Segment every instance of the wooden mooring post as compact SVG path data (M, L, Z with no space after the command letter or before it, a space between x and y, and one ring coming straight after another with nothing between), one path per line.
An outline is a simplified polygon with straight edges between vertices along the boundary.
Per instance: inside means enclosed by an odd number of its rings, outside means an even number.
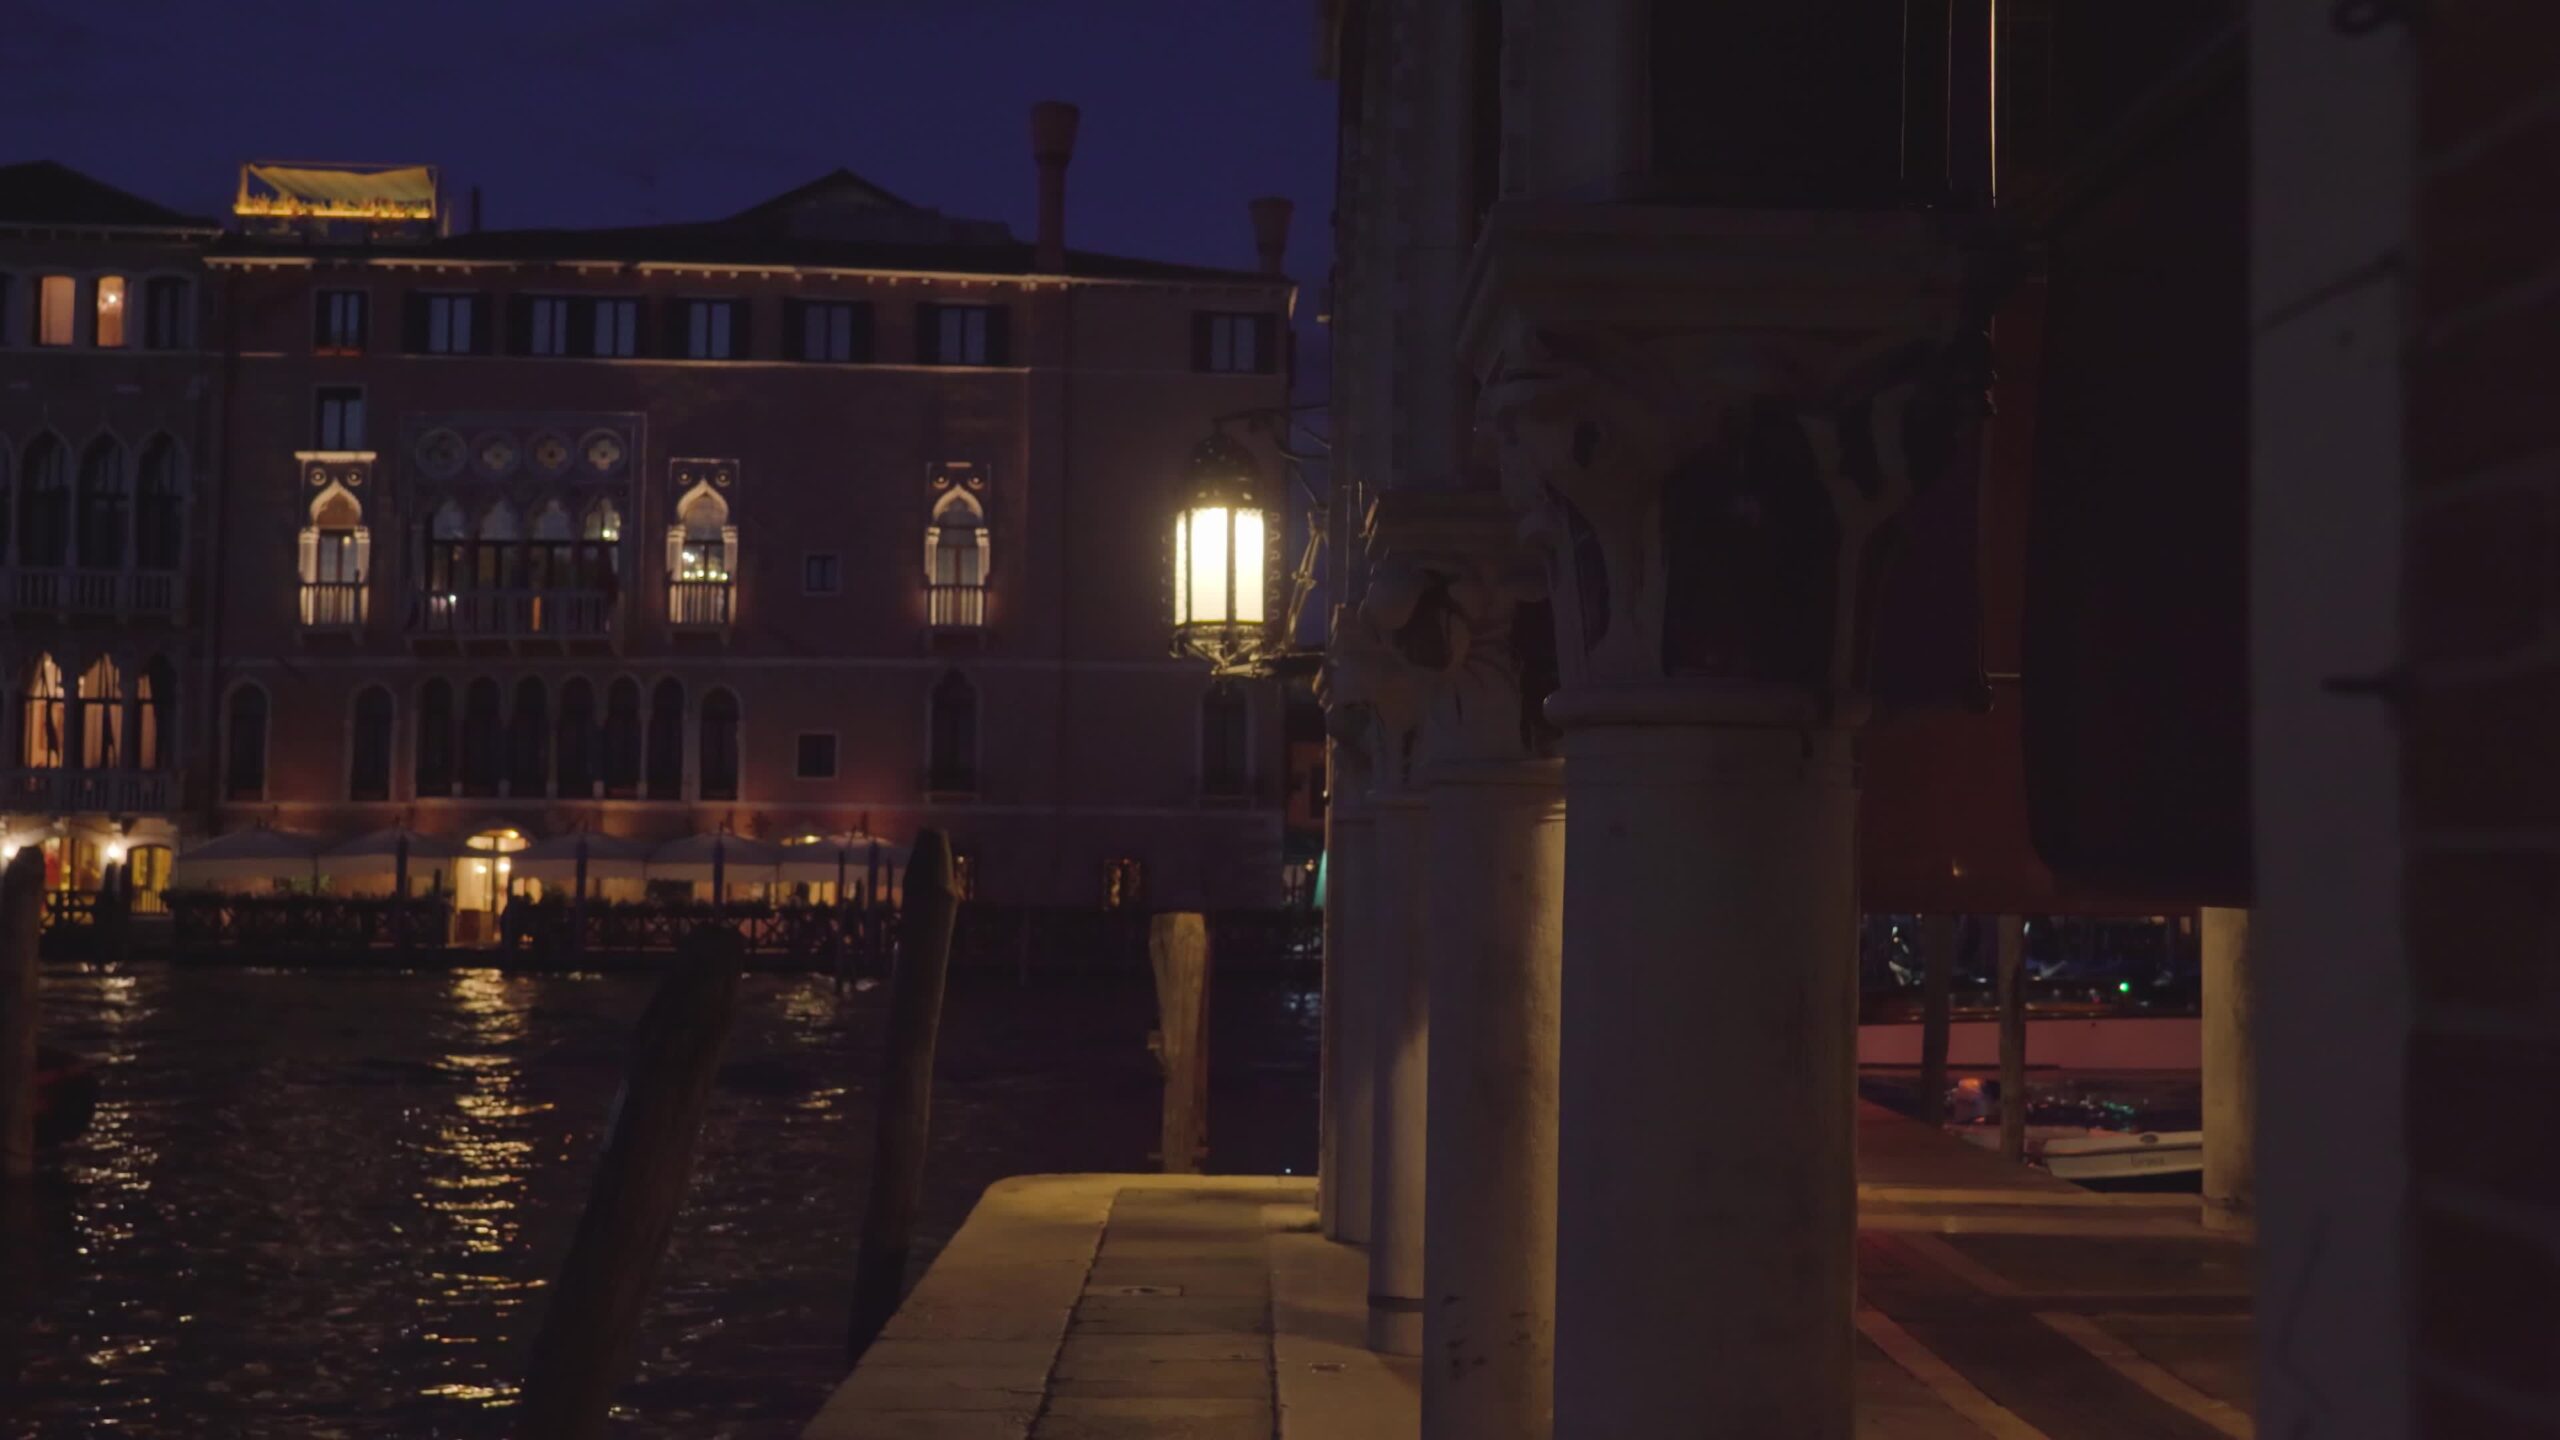
M39 988L38 952L43 928L44 862L40 850L32 845L22 848L0 875L0 1179L19 1180L32 1176L35 1166L36 1085Z
M2027 1111L2026 1072L2027 1031L2024 988L2024 916L2003 915L1998 920L1997 939L1998 1038L2001 1080L2001 1153L2013 1162L2024 1162Z
M745 947L736 933L707 927L689 935L637 1025L630 1067L583 1214L534 1341L515 1432L525 1440L588 1440L605 1435L612 1396L630 1372L639 1318L689 1182L696 1143L732 1020Z
M1934 1127L1945 1122L1951 1013L1951 990L1956 934L1956 917L1950 914L1933 914L1921 918L1919 933L1924 969L1924 1007L1921 1038L1920 1119Z
M849 1357L857 1362L895 1312L903 1295L915 1214L920 1205L930 1115L934 1058L958 902L953 883L951 848L939 830L924 829L915 836L903 892L898 956L894 972L876 1145L857 1258L849 1342Z
M1160 1140L1160 1162L1165 1173L1197 1174L1206 1155L1208 1069L1206 1024L1210 955L1204 915L1180 911L1151 917L1149 948L1161 1024L1153 1045L1163 1073L1164 1086Z

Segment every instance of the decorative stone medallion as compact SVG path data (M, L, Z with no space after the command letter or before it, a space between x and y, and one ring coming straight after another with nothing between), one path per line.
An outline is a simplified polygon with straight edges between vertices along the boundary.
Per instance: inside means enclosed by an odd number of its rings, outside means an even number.
M437 479L449 479L460 472L468 460L468 449L460 435L452 429L440 427L425 432L418 437L412 449L412 457L422 473Z

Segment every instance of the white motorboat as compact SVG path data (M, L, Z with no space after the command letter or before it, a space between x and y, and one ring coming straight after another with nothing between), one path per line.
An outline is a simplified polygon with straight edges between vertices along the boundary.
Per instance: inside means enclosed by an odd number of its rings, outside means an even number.
M2061 1179L2088 1185L2165 1182L2202 1172L2202 1131L2113 1131L2061 1125L2030 1125L2026 1133L2026 1158ZM1963 1139L1982 1148L1997 1150L2001 1141L1997 1122L1949 1127Z

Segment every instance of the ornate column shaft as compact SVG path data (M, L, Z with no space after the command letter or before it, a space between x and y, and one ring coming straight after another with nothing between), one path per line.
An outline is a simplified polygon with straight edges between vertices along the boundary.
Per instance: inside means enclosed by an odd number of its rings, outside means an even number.
M1330 792L1326 818L1324 949L1320 1067L1319 1221L1326 1238L1365 1245L1369 1232L1370 1165L1374 1116L1375 1008L1370 987L1358 982L1375 938L1368 924L1367 891L1375 882L1374 822L1368 803L1368 767L1362 725L1347 708L1331 707L1327 722L1340 728L1328 745Z
M1496 207L1478 251L1466 341L1512 505L1548 558L1563 684L1547 711L1565 733L1568 841L1561 1024L1553 1434L1560 1440L1698 1432L1850 1440L1854 1405L1855 734L1873 598L1903 502L1941 474L1981 406L1976 295L1964 240L1933 216L1507 204Z

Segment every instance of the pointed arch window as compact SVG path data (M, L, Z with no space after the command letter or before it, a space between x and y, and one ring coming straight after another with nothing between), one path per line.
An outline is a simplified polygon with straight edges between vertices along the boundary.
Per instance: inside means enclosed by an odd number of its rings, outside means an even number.
M565 798L588 798L594 793L597 776L597 745L598 733L593 683L582 677L574 677L565 682L561 691L554 746L556 759L558 795Z
M139 468L134 526L135 565L141 570L165 572L179 570L183 547L184 508L187 484L184 460L174 440L161 434L146 443Z
M32 440L25 451L19 488L18 558L21 565L35 569L65 566L70 557L71 501L68 452L59 438L45 433Z
M391 798L394 704L389 690L373 684L360 690L354 700L351 724L349 775L349 798L354 801L384 801Z
M615 680L609 690L602 740L602 778L607 798L633 798L640 793L643 753L640 687L636 680L626 677Z
M77 496L77 560L82 569L113 570L123 567L130 520L130 503L127 487L125 453L121 443L103 435L92 442L82 456Z
M174 665L165 656L152 658L136 679L134 766L144 771L164 771L171 768L176 741L175 718L176 691Z
M549 788L550 732L546 689L540 679L529 675L518 682L508 723L508 794L520 798L545 796Z
M699 792L703 800L737 800L740 795L740 717L737 699L727 688L715 688L705 695L699 729Z
M991 570L991 538L982 506L966 492L953 488L936 503L926 534L925 560L927 569L929 622L937 629L977 629L985 624L986 583Z
M124 764L124 699L121 673L111 657L100 655L82 672L77 686L75 727L79 740L80 768L93 770L114 769Z
M39 653L29 667L22 705L20 763L30 769L62 769L68 760L68 703L61 669L50 654Z
M652 694L647 737L646 798L653 800L679 800L683 798L685 702L683 685L670 677L659 682Z
M936 685L930 699L928 789L940 793L974 794L978 787L978 697L974 685L957 671L948 672Z
M697 485L685 498L668 533L669 623L682 628L725 627L731 618L737 550L737 531L725 500L707 485Z
M472 680L465 689L461 732L461 793L470 796L494 796L499 793L503 767L503 731L502 698L497 681L486 676Z
M416 793L420 798L449 796L454 792L455 765L453 688L448 680L437 678L428 681L420 688L415 735L414 780Z
M267 692L252 682L234 688L225 710L224 739L224 797L231 801L258 801L266 797L269 708Z
M332 483L313 503L300 537L300 569L302 584L302 621L307 628L342 629L361 626L366 620L371 537L369 527L364 524L361 503L344 488Z

